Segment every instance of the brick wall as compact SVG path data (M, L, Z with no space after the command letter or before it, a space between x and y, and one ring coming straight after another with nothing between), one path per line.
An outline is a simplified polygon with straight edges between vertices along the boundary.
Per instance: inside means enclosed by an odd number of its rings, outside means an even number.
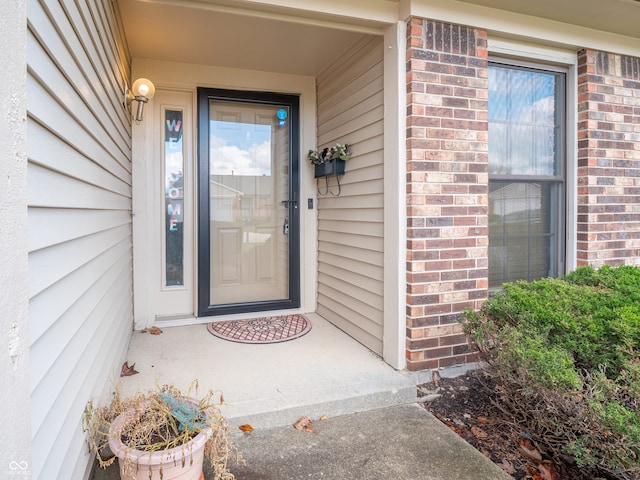
M577 257L578 265L640 265L640 59L583 49L578 56L578 200Z
M488 214L487 101L488 95L487 38L485 30L415 18L409 22L407 36L407 236L407 368L414 371L448 366L476 361L476 356L457 322L460 313L467 307L478 308L487 295Z

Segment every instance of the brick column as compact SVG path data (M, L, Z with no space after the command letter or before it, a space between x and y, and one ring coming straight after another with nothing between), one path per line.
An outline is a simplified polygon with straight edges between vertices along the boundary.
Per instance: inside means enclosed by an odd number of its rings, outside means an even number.
M640 265L640 59L590 50L582 50L578 56L578 197L577 254L578 265Z
M407 368L414 371L461 364L478 360L456 319L466 307L478 308L487 295L488 279L488 158L487 132L488 128L487 42L486 31L413 17L409 24L407 44L407 296Z

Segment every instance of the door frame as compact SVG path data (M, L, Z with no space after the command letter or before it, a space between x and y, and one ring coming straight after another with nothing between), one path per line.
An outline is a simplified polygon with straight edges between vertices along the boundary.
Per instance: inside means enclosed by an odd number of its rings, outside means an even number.
M197 316L202 317L264 311L292 309L301 307L300 292L300 271L301 267L300 248L300 101L299 95L266 92L231 90L217 88L197 87L197 121L198 125L197 152L197 236L198 240L197 255ZM210 276L211 264L210 251L209 152L209 102L216 99L220 101L279 106L286 106L290 108L289 170L289 299L213 305L210 302Z
M301 305L299 309L275 310L268 315L315 312L317 279L317 187L311 163L304 161L306 151L316 147L316 90L315 77L256 71L142 59L136 59L132 68L132 77L150 78L158 89L187 93L191 95L192 123L197 126L197 87L207 87L234 90L249 90L300 95L300 186L301 190L300 233L300 267ZM191 284L191 308L186 315L167 315L155 301L161 278L159 261L150 247L156 241L163 228L163 218L153 214L158 196L158 159L154 153L158 141L156 129L159 118L155 107L157 103L155 97L148 102L143 122L132 122L132 219L134 276L134 329L139 330L156 325L167 327L205 324L213 320L230 320L247 317L243 314L198 318L197 313L197 295L195 279L197 265L194 265L194 280ZM191 192L196 210L197 167L194 163L190 176L194 186ZM193 238L188 247L195 251L197 244L197 233L194 220L193 229ZM194 162L197 145L194 127L193 148ZM310 200L311 206L304 207Z

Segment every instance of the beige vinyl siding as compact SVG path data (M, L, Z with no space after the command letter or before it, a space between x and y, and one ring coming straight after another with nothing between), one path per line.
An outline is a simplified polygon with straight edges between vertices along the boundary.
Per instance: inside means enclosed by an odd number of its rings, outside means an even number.
M91 460L87 454L81 424L83 411L88 400L98 397L117 376L132 330L131 135L129 116L122 104L123 86L128 79L130 62L115 2L94 0L85 2L30 0L28 4L27 58L28 62L27 90L29 274L30 360L33 464L31 468L33 479L86 479Z
M382 355L383 323L383 132L383 43L381 37L368 37L351 49L318 77L318 134L317 143L319 148L345 142L352 145L353 158L346 162L346 173L341 179L341 193L338 197L327 193L318 197L318 313L378 354ZM336 179L330 179L330 191L337 193ZM325 179L318 179L319 191L324 192Z

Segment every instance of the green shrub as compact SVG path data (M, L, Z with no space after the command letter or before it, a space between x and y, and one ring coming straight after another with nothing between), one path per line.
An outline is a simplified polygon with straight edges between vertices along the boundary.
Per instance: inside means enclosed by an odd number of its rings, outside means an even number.
M501 400L513 411L539 428L538 440L552 452L572 454L578 464L597 473L605 473L616 478L640 478L640 362L636 348L640 343L640 269L625 267L580 268L561 279L544 279L532 282L518 282L506 284L476 312L469 310L464 315L465 330L472 338L501 385ZM523 413L521 405L534 399L535 407ZM544 432L555 431L553 439L546 441ZM579 421L567 419L572 413L581 417Z

